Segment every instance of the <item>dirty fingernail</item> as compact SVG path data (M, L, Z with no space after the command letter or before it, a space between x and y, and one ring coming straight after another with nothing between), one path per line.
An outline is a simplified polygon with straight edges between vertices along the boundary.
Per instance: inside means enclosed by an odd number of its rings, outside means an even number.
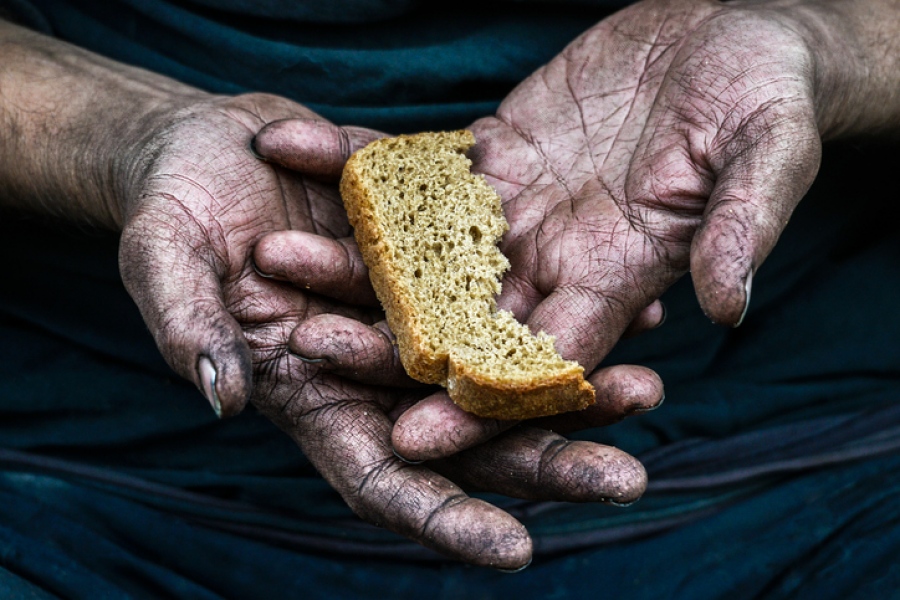
M662 310L662 316L656 327L657 328L661 327L666 321L668 315L668 311L665 303L661 302L660 301L660 305Z
M511 569L497 568L495 569L502 573L513 574L518 573L524 570L529 567L532 563L532 559L529 559L529 561L523 565L519 567Z
M735 328L741 325L745 318L749 308L753 277L753 270L751 269L748 274L744 284L745 298L745 304L741 315L737 322L734 325Z
M621 508L625 508L634 504L638 501L636 500L621 502L610 499L606 499L601 501L604 505L605 504Z
M264 162L268 162L266 158L260 154L258 150L256 145L257 137L254 135L251 139L248 146L250 153L256 158Z
M392 449L393 453L398 459L407 464L414 465L422 464L425 461L414 461L406 458L399 454L396 449Z
M256 260L251 260L251 265L256 274L261 277L267 279L277 279L274 275L263 272L258 266L255 261Z
M202 392L203 392L218 418L222 418L222 410L221 403L216 390L217 372L214 365L210 359L205 356L201 356L198 362L197 369Z
M651 412L656 410L662 406L665 400L665 394L663 394L659 401L655 404L651 406L647 407L641 407L637 408L632 411L633 414L641 414Z
M328 363L328 358L308 358L290 350L289 353L292 357L296 358L305 363L309 364L318 365L322 365Z

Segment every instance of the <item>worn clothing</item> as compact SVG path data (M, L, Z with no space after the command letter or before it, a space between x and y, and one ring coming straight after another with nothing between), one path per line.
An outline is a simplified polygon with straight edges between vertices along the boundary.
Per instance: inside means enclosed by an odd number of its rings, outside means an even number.
M753 299L744 325L733 330L713 326L700 312L687 277L665 295L669 318L664 327L620 344L606 363L628 362L652 366L666 381L667 401L661 409L581 436L620 446L644 460L652 483L643 500L628 508L521 501L487 496L521 519L535 536L535 563L520 574L508 575L454 563L384 530L360 522L282 433L251 408L237 418L218 422L199 393L167 368L118 278L115 236L14 214L0 214L0 250L6 258L0 305L0 596L12 598L275 598L288 597L575 598L599 595L624 598L890 598L900 591L900 451L900 276L900 239L894 227L896 144L827 146L820 177L754 282ZM238 0L211 2L18 0L4 3L9 13L28 25L98 52L221 93L265 91L289 96L333 120L397 132L459 127L493 111L507 91L610 10L601 3L457 2L438 7L412 1L290 3Z

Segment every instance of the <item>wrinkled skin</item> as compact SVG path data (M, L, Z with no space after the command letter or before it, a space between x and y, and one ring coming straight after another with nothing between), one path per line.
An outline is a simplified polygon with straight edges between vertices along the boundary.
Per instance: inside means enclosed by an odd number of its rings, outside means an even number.
M305 320L292 332L290 346L294 354L316 362L322 371L361 383L403 386L416 385L405 374L393 338L383 320L372 326L343 315L317 315ZM271 236L256 250L257 264L264 271L274 277L337 299L347 299L346 289L366 289L374 301L367 270L353 239L329 239L325 237L288 232ZM597 402L574 419L569 415L539 420L547 440L558 440L556 433L612 424L626 416L657 408L663 400L662 383L653 371L639 366L621 365L597 370L588 377L596 391ZM416 402L414 415L425 415L428 420L418 423L399 413L405 428L416 433L422 451L409 453L394 440L394 450L407 459L418 462L440 458L471 447L515 426L517 422L480 419L457 409L443 390ZM267 126L256 136L256 149L264 158L298 171L311 159L302 140L304 123L295 121L280 121ZM631 322L630 331L638 332L658 325L664 317L664 308L654 301ZM631 490L625 495L634 498L633 491L644 487L643 473L628 469L619 474L610 471L606 477L618 478L620 489ZM630 500L610 496L607 500L624 503ZM341 271L351 274L349 278L333 275ZM579 445L586 453L590 445ZM639 479L628 480L635 473Z
M586 411L521 425L478 419L459 411L442 392L429 396L404 376L380 314L344 303L369 305L373 298L332 188L247 160L247 134L270 122L257 136L257 152L302 174L335 178L349 150L372 134L309 133L309 114L295 107L273 111L256 108L225 120L230 136L217 127L193 136L191 121L182 122L144 181L143 203L131 212L123 244L123 273L167 356L184 375L195 377L196 356L209 356L217 366L224 413L236 411L249 382L248 354L258 377L252 400L297 441L317 467L361 516L465 561L507 569L520 568L530 560L531 544L522 526L494 507L466 496L458 485L528 498L628 503L642 494L647 476L636 460L610 447L566 440L554 432L607 424L660 405L663 387L654 373L635 366L610 367L591 372L599 403ZM555 333L561 353L593 370L621 335L659 325L664 314L656 298L690 268L701 306L714 322L737 326L745 314L755 273L766 257L818 170L821 131L897 124L897 112L888 101L875 111L845 110L854 94L821 77L822 56L812 52L816 35L791 4L649 0L617 14L586 33L513 92L494 117L476 122L475 167L499 189L512 228L501 246L513 263L499 302L534 329ZM187 208L168 236L153 235L156 220L151 207L162 199ZM893 94L890 48L875 66L881 93ZM190 315L169 315L157 306L198 306L183 299L206 298ZM829 122L832 97L843 98L847 124ZM870 18L869 47L885 48L884 30ZM171 331L218 331L216 336L172 340ZM187 265L179 291L165 288L182 264ZM254 272L248 258L255 241L255 261L266 277ZM409 459L432 461L426 467L399 460L393 450ZM876 7L896 20L896 10L884 3ZM154 264L175 249L178 260ZM190 135L190 147L178 145L179 136ZM197 139L205 140L208 150L197 154ZM239 339L242 330L250 343L246 352ZM217 177L191 184L200 173Z
M125 195L124 224L120 247L120 267L126 286L138 304L164 356L175 370L196 383L221 415L238 413L252 394L252 362L273 362L272 370L286 357L277 348L299 321L317 313L344 309L267 280L256 273L250 256L259 239L273 231L297 229L331 237L346 235L349 229L339 200L331 188L308 177L289 176L257 160L249 143L265 120L282 116L315 119L315 115L292 102L260 95L195 101L164 119L143 147L138 172ZM199 376L199 358L208 357L216 371L215 395ZM320 120L323 135L337 129ZM366 320L366 313L357 309L352 316ZM377 133L358 132L371 140Z
M555 334L560 354L593 370L633 322L652 321L658 297L690 269L702 310L715 322L737 327L749 303L753 274L763 262L817 172L821 148L814 83L814 58L803 29L785 9L694 0L649 1L636 4L593 27L506 97L495 117L482 119L471 126L478 142L471 154L475 166L501 194L510 229L500 246L511 262L499 303L533 328ZM445 394L438 394L408 409L394 426L393 443L398 452L409 459L435 459L479 443L510 425L475 418L454 407ZM314 331L298 344L300 353L337 360L326 331ZM610 380L608 368L591 375L619 388L632 388L620 373ZM662 387L644 373L641 395ZM286 153L275 158L290 167Z
M663 315L657 297L690 268L701 306L714 321L737 326L747 309L753 277L814 177L819 163L821 130L829 128L827 95L815 87L818 64L809 40L816 38L787 7L687 0L676 2L646 1L609 18L572 43L560 56L516 88L495 116L472 125L480 143L472 154L476 167L500 190L511 229L502 244L513 265L499 302L535 329L555 333L561 353L593 370L623 333L659 325ZM291 216L259 221L272 210L220 210L191 210L192 216L215 215L211 236L191 234L184 239L209 241L203 257L224 285L225 305L246 332L258 376L254 401L297 441L336 489L360 515L464 560L507 568L521 567L530 558L530 542L520 524L488 505L468 498L456 484L529 498L627 503L637 498L647 484L638 462L617 450L583 442L570 443L554 432L607 424L660 405L663 390L656 374L636 366L606 367L590 374L598 390L598 404L584 412L522 425L477 419L458 410L442 392L417 402L426 392L404 377L380 315L343 305L372 303L365 272L342 219L333 222L336 196L307 178L299 196L309 211L294 217L290 210L295 182L283 172L265 170L260 188L286 193L276 204ZM334 178L353 143L307 133L308 123L286 112L260 115L249 131L271 122L256 138L258 153L299 172ZM261 271L287 283L261 278L250 268L243 240L257 240L255 259ZM435 461L426 466L409 465L392 456L392 449L409 459ZM150 323L162 321L141 300L140 290L132 285ZM246 148L240 137L225 145L217 135L215 148ZM256 197L239 186L238 205ZM249 165L243 155L240 164L254 172L269 165ZM162 337L166 356L179 356ZM317 199L329 198L320 218ZM204 355L205 349L194 347L188 356ZM181 166L198 158L178 156ZM268 295L288 302L262 301Z
M599 404L588 411L515 428L461 414L441 394L416 403L426 392L404 379L368 287L331 184L350 150L374 134L329 126L298 105L268 96L219 98L0 22L4 53L0 113L18 134L2 139L4 203L123 228L121 259L123 277L170 365L202 389L221 414L235 414L249 398L294 438L357 513L439 550L477 564L517 569L530 558L530 541L521 525L494 507L472 499L430 467L442 469L459 484L537 499L631 502L647 482L640 464L621 452L593 444L571 443L548 431L602 425L658 405L662 387L654 374L633 366L593 372ZM819 153L815 122L827 114L829 93L847 120L820 129L855 132L900 126L896 100L897 10L888 0L823 1L853 40L829 31L821 36L857 63L849 71L866 75L840 87L832 78L813 90L807 32L789 7L818 3L785 0L783 9L694 1L641 3L598 25L513 93L496 116L474 125L481 142L474 155L478 166L502 192L513 227L503 246L515 263L501 302L534 327L557 333L563 353L593 368L630 322L632 332L660 324L663 312L655 297L691 266L702 306L715 320L734 325L747 305L751 272L758 268L815 172ZM257 150L297 171L290 174L252 156L249 142L266 122ZM456 456L421 467L394 458L391 441L408 458Z
M803 40L776 12L727 8L708 2L649 2L619 14L585 34L509 96L495 118L479 121L473 128L482 142L475 164L501 191L513 227L503 244L513 265L501 303L535 327L557 334L561 351L591 367L609 351L631 318L690 268L702 308L715 322L738 326L749 301L749 283L818 171L820 148L812 85L812 57Z
M498 303L532 328L556 335L558 351L592 370L612 348L631 321L690 269L700 306L715 323L739 326L749 302L753 274L764 260L818 171L821 143L816 121L811 54L805 41L781 13L760 8L741 9L710 2L649 2L638 4L607 19L570 44L564 52L516 88L493 116L472 125L478 144L472 155L475 167L500 191L511 228L500 246L512 263ZM493 434L493 424L446 416L423 404L408 411L395 426L394 444L406 457L445 455L456 448L442 443L449 423L469 422L467 439L474 444Z
M537 499L628 503L640 497L647 480L641 464L621 451L595 444L572 443L546 430L522 430L463 454L445 467L454 471L456 484L430 468L407 463L395 456L390 441L393 419L425 392L408 380L389 380L396 388L358 383L329 370L327 365L291 354L291 335L302 323L331 322L368 323L382 319L364 272L355 268L345 255L287 254L285 244L295 237L327 240L340 246L350 230L333 180L351 151L379 134L367 130L335 127L289 101L263 94L195 101L167 117L149 137L125 192L120 258L123 278L171 367L195 382L222 416L238 413L248 399L296 441L320 472L360 516L462 560L503 569L519 569L531 560L531 541L523 526L509 515L483 501L468 497L459 485ZM306 161L293 173L266 163L256 156L252 140L264 124L292 118L292 141L306 149ZM281 282L271 263L272 256L291 264L291 260L320 260L304 288ZM255 147L270 152L280 144L278 135L260 135ZM390 340L386 333L371 327L373 348ZM634 404L597 416L617 420ZM359 362L365 362L366 349L351 350Z

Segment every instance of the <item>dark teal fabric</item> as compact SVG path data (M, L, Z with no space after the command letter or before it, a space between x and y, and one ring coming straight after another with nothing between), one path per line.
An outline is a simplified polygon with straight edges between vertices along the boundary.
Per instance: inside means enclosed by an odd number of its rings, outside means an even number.
M228 93L267 91L297 100L335 122L361 124L395 133L466 126L477 118L492 113L508 91L608 11L603 8L570 7L560 3L549 9L540 3L495 1L438 3L349 0L295 3L292 18L265 18L270 2L195 3L159 0L32 0L32 4L43 11L53 34L100 53L171 76L210 91ZM231 6L231 11L209 9L202 5ZM313 7L317 16L302 15Z
M535 537L535 563L521 574L507 575L451 563L396 536L358 521L284 435L251 409L238 418L217 422L200 394L166 367L117 276L115 236L14 214L0 214L0 255L5 256L0 296L0 598L238 598L323 597L446 598L891 598L900 590L900 508L895 499L900 489L900 310L900 236L896 234L897 196L893 175L900 146L850 144L828 147L819 179L754 282L753 301L744 326L734 331L713 326L698 310L688 278L665 295L670 317L663 328L622 343L607 361L647 364L666 380L667 401L660 410L581 436L613 443L643 458L652 480L646 497L631 507L536 503L489 497L523 520ZM550 7L537 3L447 3L436 10L415 2L380 2L298 3L284 20L271 18L272 2L165 2L71 2L18 0L8 6L34 26L109 55L224 93L261 89L311 104L331 119L399 131L460 126L491 111L505 92L602 15L601 7Z
M0 439L3 443L0 513L3 568L62 597L193 597L268 598L277 590L312 589L341 597L509 597L577 597L601 588L629 598L806 597L883 597L900 582L893 559L898 549L896 502L900 424L897 407L900 320L894 311L900 243L890 226L892 196L878 193L889 180L895 148L829 148L822 177L757 279L754 306L743 328L728 331L705 323L685 283L666 296L671 316L663 329L623 344L614 357L656 366L667 381L667 403L659 410L609 428L598 435L642 456L651 475L651 490L631 508L499 501L524 521L536 538L536 564L514 577L447 563L388 533L359 524L283 436L252 411L236 419L216 423L199 393L167 372L116 277L114 238L52 227L4 215L0 245L9 259L2 296ZM861 181L846 176L863 170L876 175Z
M114 494L52 478L12 475L0 476L0 529L6 569L62 598L108 599L131 598L388 598L392 599L623 598L669 598L888 599L897 597L900 509L895 496L900 483L900 458L896 455L801 475L767 485L691 526L614 544L600 544L566 555L537 556L533 565L515 576L446 562L417 563L406 560L382 560L350 554L309 553L216 530Z

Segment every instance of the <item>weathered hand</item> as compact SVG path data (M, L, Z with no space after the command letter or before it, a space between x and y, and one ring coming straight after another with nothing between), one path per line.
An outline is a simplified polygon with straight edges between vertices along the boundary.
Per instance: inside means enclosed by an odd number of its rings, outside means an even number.
M818 170L821 142L816 120L813 57L807 42L782 12L760 5L740 7L705 1L656 2L651 0L634 6L606 20L572 43L563 53L522 84L506 99L496 115L473 126L479 141L476 165L501 192L512 227L502 246L512 263L500 303L534 328L556 334L559 351L591 368L607 354L635 315L690 269L701 306L714 321L737 326L746 311L754 271L762 264Z
M364 318L360 311L310 297L267 280L255 271L251 256L254 246L268 233L284 230L315 232L334 237L348 234L349 228L334 187L309 176L329 176L327 160L342 165L340 143L376 137L374 132L338 129L296 104L274 96L252 95L231 98L208 97L196 100L157 119L134 160L134 174L123 191L120 265L124 283L137 303L165 358L178 373L195 382L221 416L238 413L252 394L254 362L258 370L271 360L273 367L260 372L277 379L277 362L285 357L289 332L304 318L326 311L343 311ZM260 161L253 153L250 140L267 121L283 117L303 118L310 139L322 156L322 164L311 164L305 175L288 174Z
M384 322L370 326L369 314L317 310L276 326L269 342L254 331L250 339L261 339L263 381L257 383L257 404L293 437L325 476L361 516L466 561L509 569L522 566L530 560L531 544L525 529L511 517L488 503L467 497L460 486L532 499L629 503L640 497L646 485L646 474L638 462L623 452L596 444L569 441L545 429L522 428L476 448L442 465L412 465L394 456L390 434L394 419L429 390L404 377ZM338 300L373 301L366 270L351 240L294 230L269 233L254 248L256 267L273 277L259 281L301 298L303 289ZM321 151L318 144L310 144L305 120L277 121L258 133L255 146L262 155L303 171ZM628 406L607 406L593 415L596 421L610 422L629 410L648 408L632 398ZM283 343L285 330L291 335L288 346ZM452 482L436 471L452 473ZM258 399L261 385L266 397ZM292 287L277 280L297 283ZM310 340L320 341L311 349Z
M333 240L350 233L334 183L322 183L321 178L334 178L351 150L374 132L336 128L286 100L268 96L205 99L182 109L149 137L138 177L127 191L120 261L124 279L167 360L178 372L195 381L222 415L238 412L247 398L295 440L316 467L360 516L450 555L482 565L515 570L530 561L531 541L522 525L501 510L468 496L455 484L427 468L408 464L395 457L390 444L392 416L410 401L411 390L360 385L290 352L291 333L303 323L317 317L372 323L380 313L357 305L374 302L364 271L354 273L351 263L324 261L310 267L316 279L308 291L280 282L273 256L282 261L317 258L286 253L290 239L317 234ZM506 459L517 468L514 476L494 478L488 486L499 491L512 484L538 499L549 493L570 500L633 499L643 491L643 470L636 461L612 449L596 449L588 456L570 452L539 460L552 440L542 439L536 453ZM310 151L300 173L288 172L257 159L250 142L265 123L292 116L292 137ZM629 472L627 489L600 467L611 461ZM279 143L278 123L257 139L261 152ZM572 470L593 473L592 485L566 485ZM494 457L489 451L468 458L473 470ZM324 298L329 292L356 307ZM468 485L479 485L478 476L460 479ZM512 452L502 449L494 454L508 457Z
M0 77L0 117L16 135L0 137L0 204L22 210L43 212L123 230L121 260L123 277L172 367L196 383L225 415L239 411L252 392L254 402L297 441L318 468L360 514L444 552L480 564L516 569L527 562L532 545L522 526L503 511L465 497L457 487L428 470L403 463L391 454L389 412L397 411L408 391L358 386L288 353L290 333L304 320L343 315L369 323L378 313L345 304L372 302L371 291L341 261L315 266L322 290L340 299L337 303L292 287L254 271L251 252L261 258L284 237L322 234L327 240L349 232L333 182L351 149L374 133L332 126L294 103L270 96L215 97L150 72L124 65L1 21L0 36L5 52ZM514 456L501 448L482 457L510 456L505 476L491 479L497 489L511 483L539 498L548 495L579 500L630 499L643 490L643 470L631 459L601 449L592 455L555 450ZM265 122L283 118L295 119L291 142L303 144L307 159L294 174L257 160L249 143ZM280 143L278 136L261 139L260 149L275 147ZM624 486L606 473L626 473L632 471ZM601 469L607 460L620 466L614 471ZM477 475L479 458L468 459ZM257 260L263 274L267 263Z
M511 228L500 246L512 262L499 303L533 328L555 335L558 351L591 370L602 360L634 319L690 268L700 305L713 321L735 326L741 323L749 302L753 275L766 258L818 170L822 133L896 124L896 83L890 85L890 59L885 49L861 52L865 39L882 40L885 29L865 9L846 2L715 2L710 0L644 1L608 18L571 43L564 52L517 87L502 104L496 116L475 122L474 166L500 191ZM494 425L468 418L441 401L413 406L395 425L394 446L407 457L423 457L448 452L454 439L477 441L497 429ZM846 103L861 86L880 93L891 110L876 106L861 118L859 109ZM881 2L879 15L896 24L898 11ZM847 59L847 55L871 59L864 66ZM859 73L873 75L860 86Z
M590 368L603 358L635 315L689 269L701 307L713 321L737 327L748 308L753 275L768 255L818 171L822 137L897 127L896 56L883 34L896 30L900 9L886 2L755 1L722 3L709 0L645 0L605 20L569 45L563 53L520 85L503 103L496 116L476 123L476 167L500 190L511 226L502 246L512 263L500 303L535 328L555 334L560 352ZM863 88L872 97L852 103Z

